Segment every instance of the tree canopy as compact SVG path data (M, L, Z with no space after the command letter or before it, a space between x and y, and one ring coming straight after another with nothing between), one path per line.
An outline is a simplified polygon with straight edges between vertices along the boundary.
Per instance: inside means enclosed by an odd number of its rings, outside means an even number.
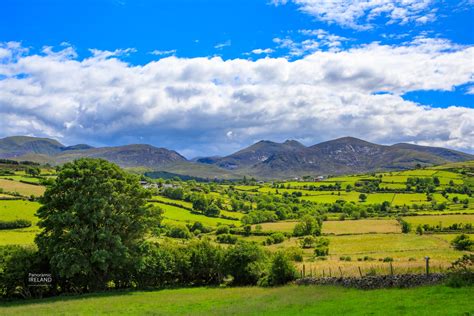
M35 238L40 253L47 257L55 274L62 279L72 279L88 290L101 289L118 274L128 270L140 261L140 246L151 229L160 224L162 210L147 203L147 199L151 197L151 193L139 185L138 177L125 172L116 165L101 159L84 158L66 164L61 168L54 184L47 189L42 200L43 206L36 212L40 220L38 225L44 230Z

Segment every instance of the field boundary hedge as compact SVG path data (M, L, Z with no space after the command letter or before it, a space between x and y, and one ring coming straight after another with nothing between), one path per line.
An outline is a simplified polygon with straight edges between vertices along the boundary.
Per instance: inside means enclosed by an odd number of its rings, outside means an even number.
M433 273L429 274L405 274L391 275L369 276L364 276L359 278L353 277L323 277L317 278L307 277L299 279L294 282L298 285L332 285L370 290L368 289L391 288L405 288L428 285L432 285L441 283L446 279L447 275L442 273Z

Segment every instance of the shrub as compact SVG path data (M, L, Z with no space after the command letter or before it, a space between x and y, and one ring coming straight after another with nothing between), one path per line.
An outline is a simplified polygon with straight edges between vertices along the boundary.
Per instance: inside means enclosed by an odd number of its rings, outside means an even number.
M225 225L222 225L218 226L215 233L217 234L215 235L225 234L229 234L230 230L229 226Z
M31 225L31 221L23 219L16 219L18 220L8 221L0 221L0 230L5 229L12 229L30 227Z
M447 282L448 285L453 287L470 286L474 285L474 253L469 255L465 255L461 258L455 261L449 269L448 277Z
M311 248L315 246L315 243L316 239L312 236L305 236L301 241L301 247L304 248Z
M191 234L189 230L186 226L180 225L174 225L170 227L169 227L167 233L166 231L166 236L174 238L187 239L191 238Z
M470 239L469 235L463 234L456 236L451 243L454 247L455 249L460 250L470 250L473 248L474 242Z
M267 260L267 256L261 247L254 243L240 242L229 248L225 255L224 264L224 270L227 275L231 275L233 278L232 284L236 285L255 285L259 279L263 276Z
M286 252L289 258L294 261L298 262L302 262L303 260L303 250L300 248L293 246L294 247L290 247L286 248Z
M48 263L44 259L40 257L38 253L34 248L10 245L6 246L0 247L0 296L8 298L22 298L41 297L51 291L51 287L47 286L43 286L39 287L29 286L28 277L29 273L49 273L50 271Z
M329 252L329 239L325 238L320 238L316 240L315 245L315 250L314 252L315 256L319 257L322 256L327 256Z
M300 222L296 224L293 231L293 235L296 236L314 235L318 236L321 232L321 228L319 223L318 222L313 216L309 215L306 215L301 218Z
M271 233L272 240L273 238L273 243L275 244L282 243L285 239L285 235L281 233L273 233L272 235Z
M216 237L216 241L220 243L229 244L234 244L236 243L238 239L237 236L230 234L221 234Z
M268 281L269 285L282 285L287 283L296 279L297 273L295 268L293 264L285 253L279 250L273 257L271 261L270 266L268 277Z
M394 261L392 257L385 257L383 260L383 262L393 262Z

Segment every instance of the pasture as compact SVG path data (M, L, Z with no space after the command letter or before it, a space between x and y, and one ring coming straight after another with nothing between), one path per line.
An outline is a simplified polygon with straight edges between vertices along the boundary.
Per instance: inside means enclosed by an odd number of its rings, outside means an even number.
M340 287L324 286L288 286L271 288L251 287L219 288L196 288L168 289L156 291L132 291L89 294L73 297L59 297L25 302L19 301L1 303L2 315L109 315L113 314L122 315L255 315L363 315L371 314L382 315L466 315L474 313L474 308L472 304L473 289L468 287L462 288L450 288L441 285L408 289L388 289L365 291Z
M324 234L333 234L337 235L344 234L354 234L387 233L400 233L401 231L399 223L395 220L391 219L379 220L364 220L359 220L331 221L323 221L322 232Z
M205 225L214 227L220 224L232 225L239 226L241 225L240 221L224 219L222 218L210 217L196 213L192 213L188 210L174 206L169 205L155 202L157 203L153 203L163 209L164 212L163 217L164 218L163 222L165 223L169 222L174 223L179 222L183 224L189 223L191 224L198 221Z
M462 223L465 224L470 223L474 225L474 214L470 215L446 215L418 216L414 216L404 217L403 219L414 226L426 224L433 225L437 225L441 223L444 226L448 226L454 224Z
M40 204L36 202L33 202L21 200L0 200L0 220L9 221L20 219L24 219L32 221L32 225L35 225L38 220L38 218L34 215L40 206Z
M280 222L266 223L257 224L261 226L263 232L264 231L287 232L289 233L293 232L294 226L295 226L297 222L291 221L278 221ZM255 229L257 225L252 225L252 230L256 230Z
M15 192L20 194L24 196L29 196L33 195L36 196L40 196L44 194L45 188L44 186L28 184L16 181L13 181L4 179L0 179L0 188L5 192Z

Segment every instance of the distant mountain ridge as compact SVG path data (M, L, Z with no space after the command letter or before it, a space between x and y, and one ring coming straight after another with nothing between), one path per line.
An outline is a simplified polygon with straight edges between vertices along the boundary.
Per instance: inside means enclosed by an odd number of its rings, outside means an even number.
M308 147L294 140L288 140L282 143L263 140L227 156L200 157L190 161L175 151L144 144L138 144L110 147L94 147L84 144L66 146L53 139L22 136L14 136L0 139L0 158L37 161L42 163L61 164L82 157L104 158L126 168L144 168L149 171L160 171L202 178L240 178L245 175L265 179L274 179L289 178L306 175L348 174L388 170L410 169L418 164L431 165L474 160L474 155L444 148L424 146L402 143L389 146L376 144L352 137L345 137L320 143Z

